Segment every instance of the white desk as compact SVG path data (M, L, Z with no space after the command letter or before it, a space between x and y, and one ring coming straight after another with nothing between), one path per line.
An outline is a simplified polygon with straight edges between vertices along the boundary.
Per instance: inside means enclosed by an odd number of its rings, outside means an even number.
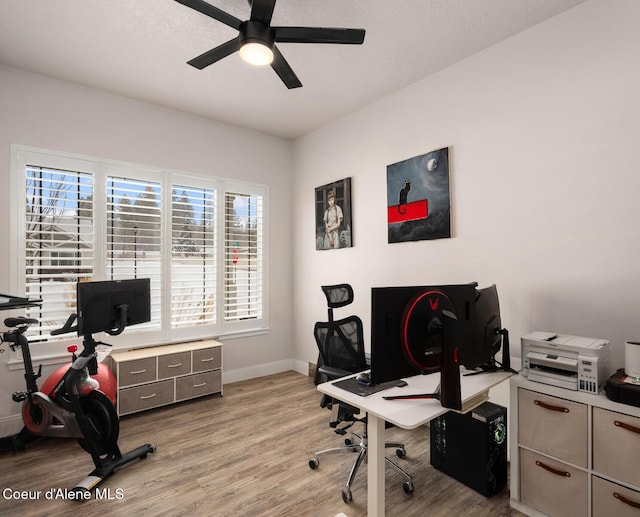
M440 381L440 373L435 374L414 376L406 379L408 386L391 388L365 397L360 396L333 385L334 381L318 385L318 391L366 411L368 416L368 517L380 517L385 515L385 481L384 438L385 420L403 429L413 429L426 423L449 410L442 407L439 401L434 399L408 400L383 400L385 395L434 393ZM469 402L494 386L508 379L513 374L506 372L496 372L494 373L484 373L467 377L461 376L461 391L463 407Z

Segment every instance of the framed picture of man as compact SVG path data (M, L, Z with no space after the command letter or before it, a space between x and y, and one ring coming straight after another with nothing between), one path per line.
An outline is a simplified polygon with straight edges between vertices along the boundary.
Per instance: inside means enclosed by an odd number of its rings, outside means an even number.
M351 188L351 178L347 178L319 187L315 188L316 236L316 250L325 250L352 247Z

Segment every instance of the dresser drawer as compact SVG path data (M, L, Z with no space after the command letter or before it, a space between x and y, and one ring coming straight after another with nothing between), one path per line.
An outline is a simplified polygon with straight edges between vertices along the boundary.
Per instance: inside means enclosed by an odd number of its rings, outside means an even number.
M118 410L121 415L167 404L174 401L174 379L150 383L139 386L121 389L118 395Z
M605 409L594 407L593 412L593 471L608 476L640 488L640 418L622 414Z
M588 410L585 404L575 402L519 388L518 393L518 443L525 446L574 464L586 468L588 459Z
M178 353L158 356L158 379L162 379L186 374L191 372L191 351L185 351Z
M148 357L150 358L145 358L122 362L119 366L118 377L118 383L119 387L132 385L150 381L156 380L156 357Z
M222 388L221 377L221 370L210 371L181 377L176 379L176 400L182 400L210 394L221 392Z
M525 449L520 449L520 494L522 503L534 508L547 515L569 517L585 517L588 513L588 477L587 473L576 468Z
M623 487L615 483L593 476L592 487L592 517L638 517L640 514L640 492Z
M222 365L222 347L216 346L218 347L213 347L199 350L195 350L192 352L193 356L193 372L197 372L220 368Z

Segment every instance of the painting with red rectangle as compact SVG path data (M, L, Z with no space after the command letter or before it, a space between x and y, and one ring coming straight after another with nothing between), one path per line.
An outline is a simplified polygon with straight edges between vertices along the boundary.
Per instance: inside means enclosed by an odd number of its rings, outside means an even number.
M431 152L395 163L387 166L387 203L388 243L451 238L449 170L449 161L448 148L442 148Z

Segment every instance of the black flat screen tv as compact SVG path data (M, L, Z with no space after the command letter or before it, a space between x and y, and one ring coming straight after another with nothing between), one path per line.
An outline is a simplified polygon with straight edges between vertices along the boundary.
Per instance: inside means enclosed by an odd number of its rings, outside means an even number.
M500 348L501 336L498 331L501 325L496 287L494 286L479 290L476 283L457 285L386 287L372 289L371 341L371 383L377 384L422 373L432 373L440 371L443 336L443 310L455 314L457 325L456 362L470 370L488 364Z
M122 332L125 327L150 321L150 278L138 279L116 280L105 281L83 282L77 283L77 336L84 336L101 332L106 332L112 335L116 335Z

